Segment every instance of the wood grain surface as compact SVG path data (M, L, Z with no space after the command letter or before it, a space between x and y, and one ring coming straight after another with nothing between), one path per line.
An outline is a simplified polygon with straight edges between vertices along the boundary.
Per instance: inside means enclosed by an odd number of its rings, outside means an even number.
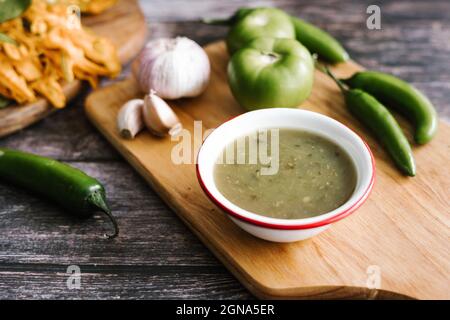
M316 70L313 92L301 108L325 114L345 124L366 139L376 159L377 183L370 198L355 214L333 226L330 230L308 241L286 244L274 244L248 235L227 219L226 214L211 203L199 186L195 172L195 164L175 165L171 159L172 150L178 142L154 137L145 131L132 141L120 138L116 124L118 110L128 100L142 96L135 81L131 79L100 89L89 96L86 102L86 113L94 124L178 215L251 292L262 298L324 298L375 297L388 292L421 299L449 299L450 253L448 249L450 201L446 194L450 188L450 170L437 171L450 161L449 126L441 122L439 133L431 143L414 149L418 174L413 180L401 175L383 150L369 134L348 112L338 88L329 77ZM233 99L228 86L226 72L228 57L224 42L216 42L206 47L212 67L211 80L206 92L197 98L171 102L185 129L189 130L194 145L201 143L201 137L194 137L194 121L202 121L203 133L246 111ZM379 291L366 289L367 271L374 266L379 269L382 283ZM347 77L361 68L351 62L335 67L334 71L338 76Z
M86 119L82 106L89 90L85 90L69 106L24 130L0 140L0 145L37 153L64 161L86 171L105 183L110 203L120 223L124 236L112 242L99 239L98 235L108 226L102 216L84 221L71 219L55 206L23 191L0 183L0 297L4 299L25 298L37 299L48 298L193 298L244 299L253 297L223 266L185 226ZM324 0L311 1L289 0L267 1L243 1L189 0L189 6L182 0L161 1L143 0L141 4L152 37L185 35L202 44L221 39L226 35L226 28L205 26L195 20L204 17L225 17L242 5L277 5L324 28L340 39L356 61L368 68L394 73L423 90L435 104L442 119L450 121L450 48L447 43L450 36L450 3L446 0L421 1L417 0L389 0L377 1L382 11L382 30L369 30L365 27L366 7L374 1ZM66 286L66 268L72 264L79 265L83 274L80 290L69 290ZM121 78L126 77L129 71L125 69Z
M127 64L141 49L146 39L147 31L144 15L140 10L138 3L134 0L121 0L112 8L106 11L100 15L83 17L82 22L84 26L90 28L100 36L108 38L112 41L118 50L118 55L122 64ZM13 133L28 126L58 110L49 104L47 100L40 98L36 102L25 105L11 107L0 110L0 137ZM75 80L70 83L64 85L63 91L68 101L74 98L80 91L82 87L82 81ZM110 30L116 30L113 34Z

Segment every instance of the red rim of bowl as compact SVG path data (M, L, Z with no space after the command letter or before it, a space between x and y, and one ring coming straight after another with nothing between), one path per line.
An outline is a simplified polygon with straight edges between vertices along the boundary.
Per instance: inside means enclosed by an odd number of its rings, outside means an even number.
M196 172L199 183L206 195L219 207L232 216L245 222L266 228L285 230L296 230L316 228L336 222L348 216L359 208L363 204L370 194L373 188L375 181L375 160L370 148L364 139L363 139L354 131L341 123L345 127L354 133L362 141L370 156L371 160L372 173L369 185L358 200L350 207L343 211L337 213L326 219L312 223L292 225L274 224L261 221L244 216L241 214L230 209L222 203L210 193L203 180L200 173L198 160L198 156L197 154L196 168ZM237 117L234 117L223 123L225 123ZM207 138L203 141L202 147ZM199 154L200 153L201 149L200 147Z

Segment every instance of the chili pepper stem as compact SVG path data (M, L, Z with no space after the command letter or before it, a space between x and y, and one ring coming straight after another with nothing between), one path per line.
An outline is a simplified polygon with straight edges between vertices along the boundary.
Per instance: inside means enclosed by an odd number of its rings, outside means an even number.
M118 224L115 218L111 213L110 211L103 211L109 218L113 225L114 229L114 233L112 234L105 234L105 236L109 239L111 239L117 237L119 233L119 229Z
M336 78L336 76L330 71L328 67L325 67L326 72L334 81L338 86L341 91L341 92L345 94L348 90L345 87L343 83L343 82Z
M112 234L105 234L106 237L110 239L113 238L117 237L119 233L119 227L117 222L115 218L111 213L110 209L106 203L103 196L99 191L93 193L88 197L87 201L93 206L97 209L98 209L105 214L106 214L112 223L114 228L114 233Z
M315 62L315 65L318 70L326 74L336 83L343 94L344 94L349 90L345 88L345 84L334 75L328 67L328 66L321 64L317 59L319 58L314 53L313 58Z
M337 85L343 94L345 94L348 90L347 88L346 90L344 83L335 76L333 72L326 66L321 66L324 68L322 69L319 67L318 69L328 75Z

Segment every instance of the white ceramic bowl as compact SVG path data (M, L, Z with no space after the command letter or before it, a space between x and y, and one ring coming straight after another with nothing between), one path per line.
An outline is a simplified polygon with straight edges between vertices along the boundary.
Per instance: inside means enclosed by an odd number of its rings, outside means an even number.
M197 174L199 182L205 192L214 203L224 210L235 223L243 229L257 237L276 242L292 242L309 238L325 230L333 223L349 215L362 205L370 193L374 183L375 173L375 165L373 156L368 146L359 136L346 126L331 118L314 112L299 109L273 108L248 112L226 122L213 131L207 138L200 149L197 160ZM220 193L216 186L213 173L215 164L220 154L227 145L239 137L267 128L280 128L299 129L320 135L329 139L346 151L354 163L357 179L355 190L347 202L335 210L315 217L300 219L280 219L259 215L243 209L232 203Z

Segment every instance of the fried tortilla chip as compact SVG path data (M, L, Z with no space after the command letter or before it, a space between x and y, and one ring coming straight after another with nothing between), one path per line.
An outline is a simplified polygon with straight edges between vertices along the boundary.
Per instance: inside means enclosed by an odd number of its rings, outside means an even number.
M25 79L17 73L7 56L0 52L0 87L2 87L2 92L6 93L4 96L8 98L16 100L18 103L33 102L36 98L32 90L28 87Z
M57 77L53 76L47 76L31 84L31 87L46 98L57 108L63 108L66 103L66 98Z
M0 24L0 31L16 42L16 44L0 42L0 94L21 104L32 102L36 100L36 95L41 95L57 108L63 107L66 103L61 84L76 79L88 81L93 87L97 86L101 76L115 77L121 72L121 66L114 45L107 39L98 36L82 26L77 17L69 14L69 4L76 4L92 13L98 12L112 5L116 1L90 1L86 0L72 1L56 1L52 4L46 0L33 0L31 6L19 17Z

